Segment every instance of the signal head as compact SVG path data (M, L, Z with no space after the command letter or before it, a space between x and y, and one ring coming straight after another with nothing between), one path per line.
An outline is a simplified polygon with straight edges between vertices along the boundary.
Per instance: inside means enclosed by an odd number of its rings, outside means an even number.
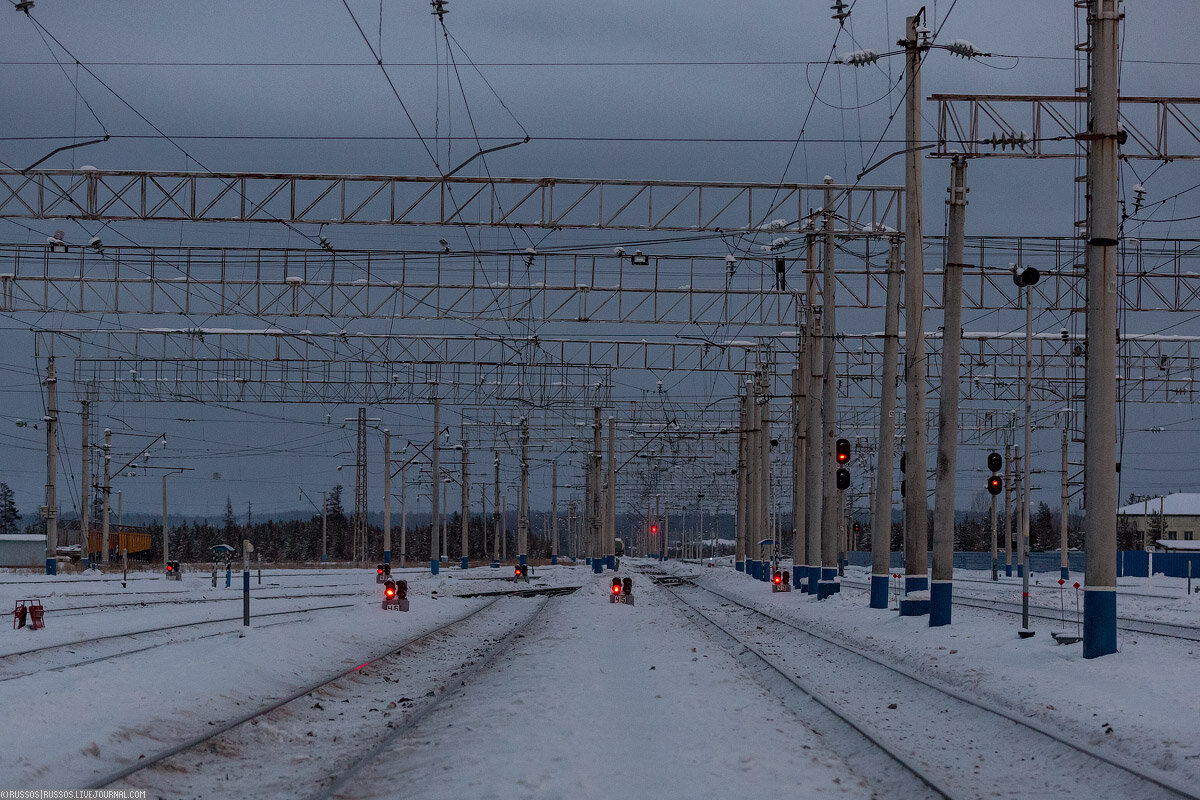
M995 472L999 472L1003 466L1003 457L997 452L992 451L987 457L987 466L990 471Z
M778 585L782 584L782 572L775 571L772 579L774 584Z
M620 578L615 577L612 579L611 590L613 595L619 595L622 590L622 582Z
M623 591L625 595L631 595L632 591L632 579L627 577L623 579Z
M850 487L850 474L849 470L840 467L836 472L836 486L838 490L844 490Z
M650 528L650 532L653 534L657 534L658 530L658 528L657 524L651 524Z
M385 584L385 597L390 600L396 597L397 591L396 583L392 581L387 581Z
M839 464L846 464L850 459L851 454L849 441L843 437L836 440L835 449L836 462Z
M1003 490L1003 479L999 476L994 475L988 478L987 487L989 493L994 496L999 495Z

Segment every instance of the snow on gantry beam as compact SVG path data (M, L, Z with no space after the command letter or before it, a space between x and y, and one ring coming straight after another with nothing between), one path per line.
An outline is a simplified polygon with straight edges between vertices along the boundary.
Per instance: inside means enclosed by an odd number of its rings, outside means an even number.
M505 227L548 229L717 232L777 231L799 233L811 228L810 214L823 206L825 185L558 178L423 177L413 176L176 172L82 169L64 170L0 171L0 218L52 219L81 218L100 221L284 222L288 223ZM846 225L848 236L877 235L881 227L900 228L902 187L835 185L834 215Z

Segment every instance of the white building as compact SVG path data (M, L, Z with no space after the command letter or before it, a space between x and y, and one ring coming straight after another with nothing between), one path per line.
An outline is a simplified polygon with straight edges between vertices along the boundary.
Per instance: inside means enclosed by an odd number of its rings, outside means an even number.
M1177 493L1128 505L1118 509L1118 514L1124 516L1131 527L1137 530L1142 537L1148 532L1153 540L1174 541L1200 541L1200 493Z

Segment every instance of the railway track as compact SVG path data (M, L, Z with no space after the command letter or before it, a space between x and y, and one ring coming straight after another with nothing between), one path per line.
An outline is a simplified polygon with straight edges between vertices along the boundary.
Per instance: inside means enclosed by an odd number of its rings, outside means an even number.
M933 796L951 799L998 795L1120 797L1127 799L1177 797L1199 800L1198 791L1123 757L1081 743L1041 723L985 702L912 672L864 650L843 643L699 583L678 580L661 585L703 626L731 644L744 662L752 662L782 698L799 693L825 711L811 723L825 725L834 717L843 732L871 745L893 763L889 774L905 773L909 786L904 791L889 782L885 796ZM1012 779L1019 771L1022 775L1019 790Z
M1158 621L1135 617L1119 616L1117 622L1118 629L1123 631L1200 642L1200 627ZM956 592L953 598L953 605L996 611L1002 613L1019 615L1023 613L1021 603L974 596L964 596ZM1064 610L1030 603L1030 617L1060 624L1064 618L1069 626L1081 625L1081 616L1073 609ZM843 585L865 590L869 590L869 583L842 578Z
M518 608L498 596L441 625L416 634L371 656L365 663L331 674L283 697L218 723L199 735L171 745L92 781L87 788L115 787L144 788L173 795L206 795L254 784L257 796L302 796L316 786L314 797L334 797L379 755L500 656L540 614L551 598L544 598L530 609ZM442 657L411 659L415 653L440 648L447 652ZM460 659L462 666L447 677L444 666L446 657ZM260 763L264 742L271 753L271 765Z

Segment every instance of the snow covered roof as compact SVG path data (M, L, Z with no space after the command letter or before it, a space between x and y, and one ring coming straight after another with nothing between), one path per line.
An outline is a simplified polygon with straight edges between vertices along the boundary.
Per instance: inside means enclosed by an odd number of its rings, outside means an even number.
M1200 493L1174 493L1161 498L1154 498L1122 507L1118 509L1118 513L1134 516L1139 516L1147 514L1153 515L1160 513L1160 502L1162 514L1167 515L1193 515L1200 516Z
M1191 551L1200 552L1200 541L1161 539L1160 539L1155 541L1157 546L1166 550L1181 551Z
M23 542L44 542L47 538L41 534L4 534L0 536L0 541Z

